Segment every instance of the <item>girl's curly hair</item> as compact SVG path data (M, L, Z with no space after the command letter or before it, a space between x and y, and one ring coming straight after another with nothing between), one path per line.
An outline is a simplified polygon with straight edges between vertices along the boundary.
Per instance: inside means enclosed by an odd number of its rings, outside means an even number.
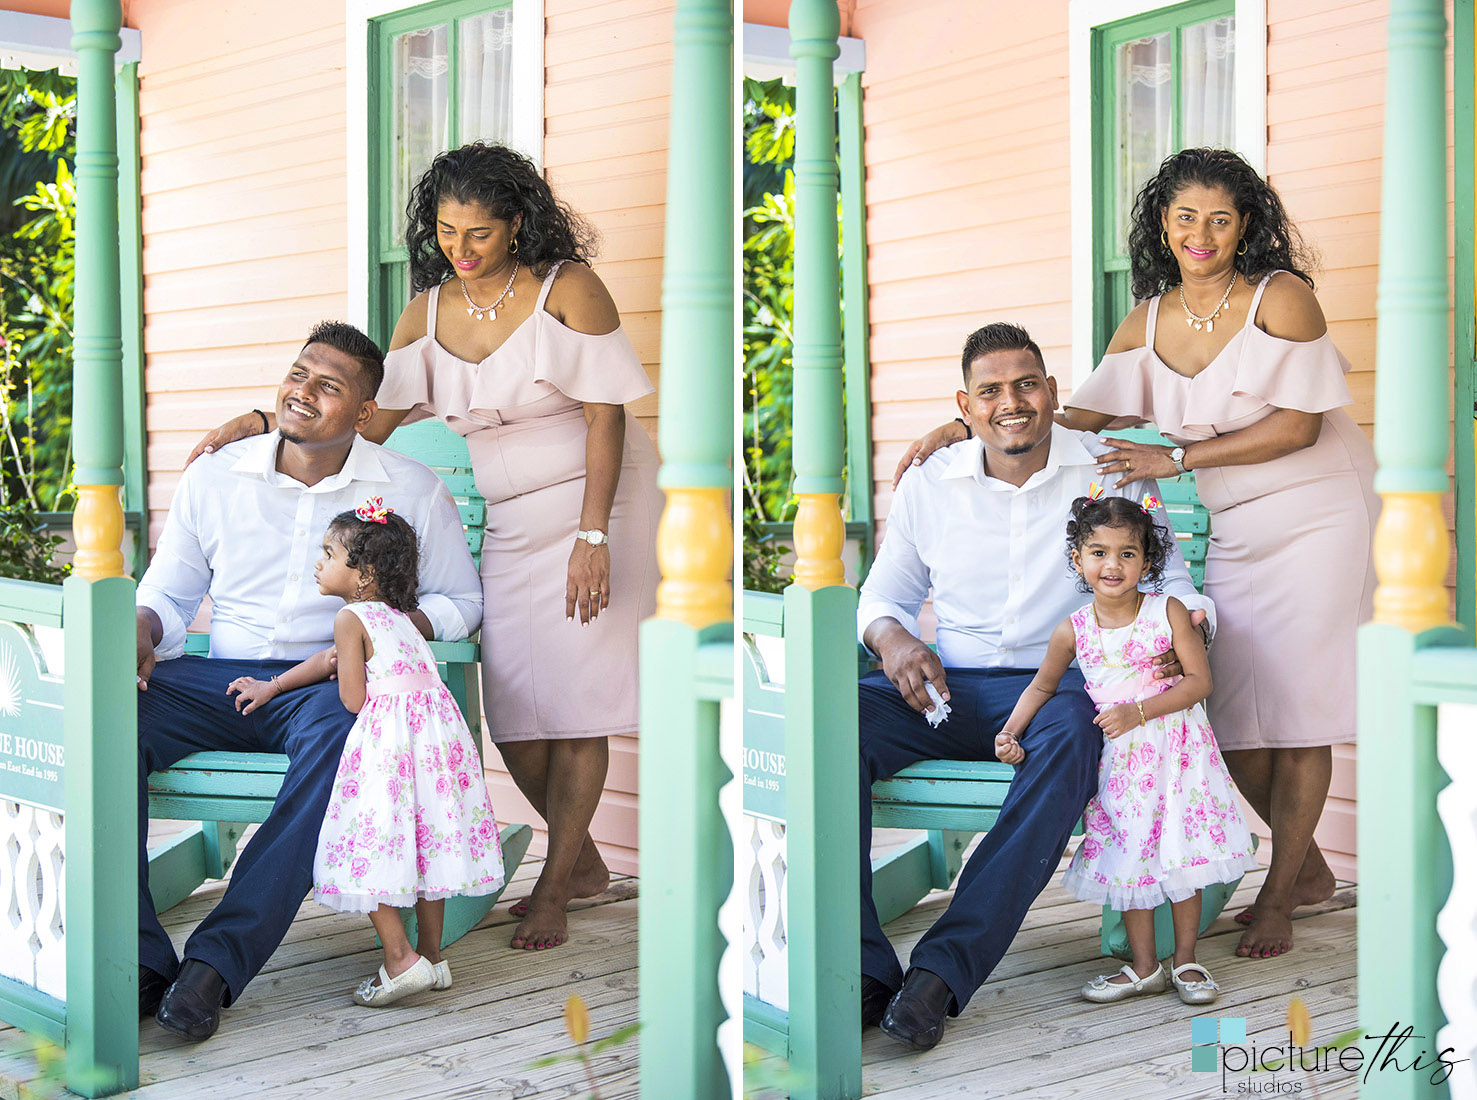
M437 235L437 211L442 199L482 206L495 218L510 221L521 214L521 223L515 238L521 263L542 279L556 261L567 260L588 264L595 254L596 234L590 225L557 197L530 160L506 146L477 142L438 154L413 188L406 206L406 235L413 294L443 283L453 274L453 267L439 246Z
M393 513L387 515L385 524L360 519L354 510L337 514L328 525L328 537L334 538L346 549L346 566L358 570L375 584L378 599L394 609L407 614L417 609L418 563L417 534L407 521Z
M1085 546L1095 528L1104 527L1126 529L1137 536L1144 553L1144 566L1141 580L1150 583L1156 592L1161 592L1165 566L1174 545L1174 535L1164 527L1155 522L1153 515L1131 499L1117 496L1105 496L1094 499L1084 496L1076 499L1072 505L1072 517L1066 525L1067 541L1066 554L1070 563L1072 554ZM1077 576L1077 589L1085 594L1093 591L1080 572Z
M1253 285L1273 270L1288 270L1313 288L1314 283L1308 271L1315 266L1315 257L1289 219L1278 193L1235 153L1226 149L1187 148L1166 158L1137 195L1132 212L1128 246L1133 297L1145 301L1180 284L1182 278L1178 262L1161 241L1162 217L1176 196L1191 185L1222 189L1231 195L1236 209L1245 221L1243 241L1246 252L1235 256L1235 268Z

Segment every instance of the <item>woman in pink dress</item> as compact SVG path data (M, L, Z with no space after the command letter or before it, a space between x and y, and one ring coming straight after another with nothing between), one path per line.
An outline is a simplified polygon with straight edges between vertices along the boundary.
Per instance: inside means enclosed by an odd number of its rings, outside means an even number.
M1236 918L1248 926L1236 950L1243 957L1270 957L1291 949L1291 910L1332 896L1336 880L1312 837L1328 795L1333 744L1355 741L1356 628L1372 614L1372 538L1380 504L1372 489L1375 461L1368 438L1349 416L1348 362L1332 344L1296 231L1275 191L1234 152L1188 148L1167 158L1136 198L1129 247L1135 307L1119 325L1096 372L1068 398L1063 424L1082 431L1114 429L1152 422L1174 446L1127 443L1101 457L1102 471L1120 482L1172 478L1193 469L1199 496L1213 515L1203 590L1215 600L1219 625L1209 656L1216 686L1207 710L1234 781L1272 831L1272 862L1255 904ZM963 436L954 425L929 434L921 454Z
M407 242L414 296L394 328L377 413L363 435L382 443L398 425L436 416L467 441L478 487L488 504L481 564L485 604L481 636L483 696L489 732L517 786L549 826L547 859L529 898L511 909L521 919L510 946L527 949L555 947L567 940L566 907L571 900L601 893L610 874L588 831L608 774L608 736L637 732L637 627L654 609L658 573L654 543L663 500L656 486L657 455L646 433L623 406L653 391L604 284L589 267L593 233L554 193L530 161L506 147L476 143L438 155L413 190L407 206ZM262 429L261 418L251 412L225 425L205 441L217 445Z

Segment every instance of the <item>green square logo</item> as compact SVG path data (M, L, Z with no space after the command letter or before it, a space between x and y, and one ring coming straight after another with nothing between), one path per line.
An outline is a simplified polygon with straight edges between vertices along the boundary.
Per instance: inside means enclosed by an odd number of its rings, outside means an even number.
M1192 1048L1192 1072L1215 1072L1219 1067L1219 1046L1200 1045Z

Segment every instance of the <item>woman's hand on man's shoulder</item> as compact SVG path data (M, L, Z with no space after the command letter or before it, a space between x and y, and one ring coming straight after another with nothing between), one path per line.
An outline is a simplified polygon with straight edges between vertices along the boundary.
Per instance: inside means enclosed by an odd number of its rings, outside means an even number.
M560 267L546 302L547 311L567 327L579 332L592 335L604 335L615 331L620 325L619 313L608 290L598 276L588 267L581 263L570 261Z
M1295 275L1285 273L1271 279L1263 293L1256 321L1259 327L1272 336L1291 341L1303 342L1315 340L1324 335L1328 328L1325 317L1312 288Z

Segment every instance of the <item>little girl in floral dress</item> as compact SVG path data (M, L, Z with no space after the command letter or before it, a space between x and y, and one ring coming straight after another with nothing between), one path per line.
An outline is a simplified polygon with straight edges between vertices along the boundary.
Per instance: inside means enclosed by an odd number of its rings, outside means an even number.
M1094 599L1055 628L1044 662L995 739L998 759L1014 765L1025 759L1017 739L1056 687L1075 656L1099 713L1095 721L1107 737L1099 767L1099 789L1084 811L1085 834L1062 883L1081 899L1121 911L1134 961L1113 977L1099 976L1082 988L1083 998L1101 1004L1174 987L1184 1004L1213 1003L1220 987L1195 958L1203 886L1234 881L1256 866L1250 837L1201 703L1212 689L1203 641L1183 604L1174 597L1139 591L1140 580L1159 585L1172 536L1152 518L1160 502L1149 496L1140 504L1098 492L1075 501L1067 528L1069 555L1083 591L1092 591ZM1156 956L1153 909L1170 901L1176 945L1169 975ZM1172 646L1184 671L1177 679L1154 679L1153 658Z
M367 1007L384 1007L417 992L451 987L450 967L440 956L445 897L496 893L505 883L499 833L474 742L462 716L437 674L435 658L408 614L416 609L418 558L414 529L375 498L356 510L339 514L330 523L316 571L320 591L348 601L335 618L334 637L340 698L359 718L348 735L321 832L314 867L315 899L333 910L367 913L384 947L384 965L355 989L352 1000ZM279 693L329 678L331 651L324 651L267 682L244 677L229 685L244 713ZM418 945L412 948L397 910L415 907Z

